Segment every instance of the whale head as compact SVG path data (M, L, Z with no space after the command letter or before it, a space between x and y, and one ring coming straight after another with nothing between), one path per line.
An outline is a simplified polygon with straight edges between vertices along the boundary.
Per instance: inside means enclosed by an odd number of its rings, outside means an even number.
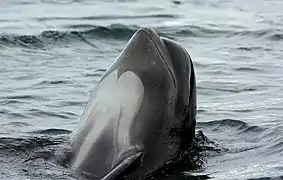
M94 175L99 179L113 179L123 175L134 177L147 176L168 162L179 159L182 154L189 146L194 135L196 107L195 82L195 76L192 62L188 53L181 45L174 41L169 39L160 37L152 28L140 28L132 37L116 60L101 78L91 95L88 103L81 118L79 127L72 133L70 139L72 150L74 155L71 162L71 167Z

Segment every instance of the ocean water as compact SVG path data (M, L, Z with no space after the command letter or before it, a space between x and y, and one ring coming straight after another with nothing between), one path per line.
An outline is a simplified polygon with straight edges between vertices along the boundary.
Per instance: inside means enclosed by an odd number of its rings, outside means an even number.
M195 67L197 82L198 111L197 118L197 135L195 146L198 161L192 162L184 171L159 175L156 179L264 179L283 179L283 48L283 0L179 0L172 1L162 0L12 0L0 0L0 179L80 179L65 166L63 157L68 150L66 142L70 133L76 127L91 92L101 76L114 61L138 27L147 26L154 28L160 35L176 40L183 44L192 57Z

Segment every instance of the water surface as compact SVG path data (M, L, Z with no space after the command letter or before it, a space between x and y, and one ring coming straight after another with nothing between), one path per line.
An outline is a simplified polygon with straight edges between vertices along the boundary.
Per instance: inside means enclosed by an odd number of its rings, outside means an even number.
M114 61L135 31L142 26L151 26L161 35L181 42L190 53L195 65L197 81L198 113L197 118L197 129L202 131L208 140L201 146L204 158L201 168L189 168L182 174L167 175L166 179L185 179L189 176L201 179L232 179L283 178L283 104L282 100L283 80L282 76L283 42L283 2L279 0L197 0L172 1L156 0L93 1L87 0L1 0L0 5L0 110L0 179L78 179L69 169L61 165L63 160L59 158L65 152L67 135L77 126L81 114L92 90L101 76Z

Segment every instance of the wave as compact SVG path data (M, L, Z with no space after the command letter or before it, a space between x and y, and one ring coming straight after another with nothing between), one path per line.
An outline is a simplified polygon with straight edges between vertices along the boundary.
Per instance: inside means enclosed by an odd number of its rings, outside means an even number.
M0 105L6 105L13 104L17 104L24 103L20 101L15 99L4 99L6 100L2 100L0 101Z
M28 110L27 114L32 115L30 116L43 117L53 117L57 118L56 117L64 119L72 119L73 117L77 117L77 114L70 112L57 112L47 111L35 108L33 109Z
M44 110L36 108L34 108L26 110L26 112L22 113L12 111L8 109L6 109L0 110L0 115L7 116L7 115L10 117L22 119L29 119L31 116L36 117L50 117L55 118L70 119L77 118L79 115L75 113L66 111L60 111L48 110ZM86 103L84 102L77 102L68 101L60 103L65 106L72 106L83 105ZM24 125L25 124L19 124L22 122L16 123L18 122L13 122L10 124L6 124L9 125L19 125L17 126Z
M245 51L272 51L272 49L268 47L253 46L249 47L243 46L239 47L237 47L236 50Z
M274 176L276 177L266 177L254 178L250 178L246 180L282 180L283 178L283 176L276 176L278 177Z
M61 106L81 106L86 104L86 102L84 101L60 101L59 104Z
M55 138L47 137L49 138L39 137L23 137L19 138L7 137L0 137L0 150L11 151L18 151L16 152L22 151L26 151L37 148L42 148L46 146L53 145L57 145L62 143L66 140L64 140L61 138Z
M221 153L226 153L230 154L239 153L247 151L252 151L256 149L256 153L259 155L265 156L267 157L276 155L283 156L283 140L282 136L283 130L283 126L279 125L275 127L269 126L261 126L251 125L245 122L239 120L231 119L224 119L220 120L205 122L197 122L197 128L202 130L207 131L213 134L218 134L222 135L228 132L231 136L230 139L234 139L233 143L241 145L235 146L230 144L227 149L223 143L223 147L221 149ZM217 138L213 140L216 142L219 140L220 142L222 138Z
M25 119L30 118L28 116L23 114L17 113L13 111L5 109L1 109L3 110L0 110L0 114L1 116L5 116L8 115L10 117L14 118Z
M21 36L13 35L2 34L0 37L0 46L7 46L14 47L16 46L34 49L46 49L51 47L55 45L65 45L71 41L80 41L86 43L88 43L87 39L103 39L108 38L118 40L128 40L141 26L128 26L120 24L114 24L107 26L99 26L84 24L80 25L70 25L66 28L76 29L78 30L64 31L58 31L52 30L44 31L38 35L25 35ZM234 30L215 28L200 26L188 25L177 27L152 27L162 36L170 38L175 39L175 37L198 37L202 38L215 37L251 37L262 38L274 41L278 41L283 39L283 32L276 30L272 29L250 30ZM251 49L244 48L244 50L249 50Z
M259 133L264 131L266 129L258 126L252 126L245 122L239 120L231 119L221 119L223 120L218 120L206 122L198 122L197 125L198 128L209 128L215 130L213 131L218 131L227 127L234 129L236 131L241 134L242 133L257 132Z
M240 68L235 68L236 71L251 72L262 72L265 70L261 69L252 67L238 67Z
M2 124L0 125L5 127L6 126L21 127L34 126L26 122L11 122L6 124Z
M34 49L44 49L45 47L45 42L41 40L41 39L36 36L30 35L17 36L9 35L2 35L0 38L0 45L3 45L13 47L22 47Z
M244 122L239 120L229 119L221 119L223 120L219 120L204 122L198 122L197 125L198 128L212 128L216 130L218 130L220 128L228 127L233 128L238 130L247 129L249 127L247 123Z
M10 95L12 96L7 96L1 97L1 99L16 100L24 100L28 99L28 100L32 99L39 100L45 100L45 98L41 96L29 95Z
M71 134L72 131L64 129L58 129L50 128L52 129L48 129L33 131L29 133L34 134L39 134L50 135L54 135L67 134Z
M208 26L207 27L203 26L187 25L185 26L179 27L180 31L175 31L175 35L185 36L204 37L220 37L218 36L225 37L236 37L234 36L243 37L254 37L258 38L263 37L261 38L277 41L277 40L281 40L283 37L283 33L281 30L273 29L257 29L243 30L239 30L216 28Z
M84 73L85 78L86 77L90 77L92 76L96 77L100 77L105 73L107 69L100 68L98 69L94 72L88 72Z
M45 85L50 85L57 84L55 85L60 84L65 84L69 82L70 81L60 80L52 80L54 81L50 80L45 80L43 81L42 81L38 84Z
M0 46L2 45L10 47L21 47L33 49L40 49L44 50L49 48L55 45L59 46L68 44L70 41L74 41L89 42L85 39L94 38L109 38L121 40L129 39L132 35L138 28L134 28L128 27L121 25L112 25L107 27L101 26L95 26L89 30L77 31L55 31L51 30L45 31L38 35L25 35L21 36L13 35L9 35L3 34L5 35L0 36Z
M268 130L260 136L259 137L259 141L265 145L265 150L260 154L263 154L265 156L272 155L276 155L283 156L283 139L282 135L283 131L283 126L281 125L277 125L279 126L271 127Z
M107 15L95 16L77 17L44 17L36 18L37 21L44 21L61 20L104 20L129 19L139 19L156 18L176 18L180 17L178 15L170 14L153 14L149 15L112 15ZM79 27L76 25L71 25L66 27L70 27L68 28ZM94 27L93 25L92 27ZM79 26L80 28L80 25Z
M256 87L250 87L236 88L230 87L232 88L219 88L211 87L197 86L198 89L201 90L219 91L224 92L238 93L247 92L256 91L259 89Z
M0 179L40 179L78 179L76 178L72 178L73 176L72 172L68 169L63 166L67 163L66 157L67 159L70 152L70 147L66 144L67 140L67 136L64 134L60 134L62 130L58 130L58 135L55 136L50 134L35 134L34 136L16 137L0 137L0 164L1 168Z

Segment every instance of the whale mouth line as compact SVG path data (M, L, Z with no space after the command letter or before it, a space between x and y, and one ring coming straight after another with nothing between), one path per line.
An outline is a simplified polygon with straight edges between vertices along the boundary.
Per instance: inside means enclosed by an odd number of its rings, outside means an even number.
M152 36L152 33L149 31L152 31L148 28L142 28L141 31L145 32L148 36L154 45L158 52L158 53L161 57L162 61L169 73L172 81L173 82L173 86L176 87L176 82L174 78L172 70L170 69L168 64L165 60L164 56L160 49L159 50L158 46ZM158 35L159 40L161 41L160 37Z

